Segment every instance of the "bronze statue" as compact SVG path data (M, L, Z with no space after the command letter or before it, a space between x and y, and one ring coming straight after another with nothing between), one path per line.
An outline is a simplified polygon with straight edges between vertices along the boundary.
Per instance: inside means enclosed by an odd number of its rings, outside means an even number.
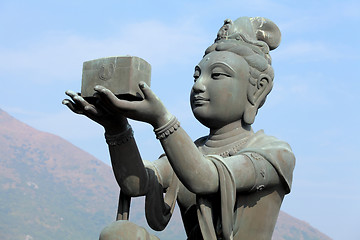
M210 129L209 135L200 138L193 142L177 120L144 82L138 84L144 97L141 101L120 99L104 86L95 86L97 102L92 105L73 91L65 92L73 101L65 99L63 103L76 113L82 114L99 123L105 128L105 137L108 144L114 173L121 190L117 220L101 232L100 239L159 239L127 220L129 212L130 198L137 196L146 196L145 205L146 218L150 227L156 230L163 230L169 222L176 200L180 209L186 233L189 240L200 239L210 240L215 239L271 239L280 208L284 195L290 192L295 158L288 144L273 137L265 135L263 131L253 132L251 126L259 109L264 103L273 85L274 73L269 52L280 44L280 32L277 26L270 20L258 17L253 18L243 17L233 21L227 19L219 31L215 42L206 50L203 58L195 68L194 79L190 100L193 113L197 120ZM160 141L165 153L154 162L143 162L137 148L131 127L128 123L127 118L149 123L153 126L156 137Z

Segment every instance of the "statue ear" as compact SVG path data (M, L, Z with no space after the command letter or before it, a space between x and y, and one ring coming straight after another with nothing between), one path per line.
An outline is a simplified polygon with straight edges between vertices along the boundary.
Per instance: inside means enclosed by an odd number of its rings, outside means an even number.
M260 108L262 104L262 103L266 98L266 97L270 92L273 86L273 82L271 78L266 74L261 74L259 77L255 91L253 95L253 104L257 106L257 108Z
M261 74L259 77L257 82L255 86L248 84L250 85L248 89L248 99L249 103L246 108L244 114L243 120L244 120L246 124L250 125L254 122L258 109L261 107L270 91L271 91L273 84L272 79L266 74Z

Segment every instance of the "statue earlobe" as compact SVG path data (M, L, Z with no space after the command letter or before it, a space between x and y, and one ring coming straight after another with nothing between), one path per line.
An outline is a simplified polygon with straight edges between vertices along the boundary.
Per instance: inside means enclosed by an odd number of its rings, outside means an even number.
M259 108L262 106L267 96L271 90L273 85L272 79L266 74L261 74L259 77L257 82L255 86L254 86L250 84L248 91L248 99L249 103L245 110L243 117L243 119L246 124L250 125L255 122L255 117Z
M248 125L250 125L254 123L256 114L257 114L257 110L254 105L250 105L245 109L243 117L243 121Z

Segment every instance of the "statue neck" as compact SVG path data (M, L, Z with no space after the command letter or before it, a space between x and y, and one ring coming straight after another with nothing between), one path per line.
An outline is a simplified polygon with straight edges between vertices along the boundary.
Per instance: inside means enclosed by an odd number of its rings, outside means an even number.
M206 142L205 145L209 147L218 147L227 145L235 142L246 137L247 137L253 133L252 129L250 125L243 124L243 120L238 120L240 121L233 122L222 127L217 129L210 129L210 133Z

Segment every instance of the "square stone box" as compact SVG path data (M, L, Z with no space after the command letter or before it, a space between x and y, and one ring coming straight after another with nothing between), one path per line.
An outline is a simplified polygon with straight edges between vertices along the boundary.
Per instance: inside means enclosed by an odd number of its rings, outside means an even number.
M95 92L94 88L97 84L105 87L112 91L116 96L130 100L139 100L143 99L143 95L138 85L140 81L143 81L150 86L151 76L151 65L141 58L133 56L117 56L113 57L107 57L84 62L83 67L82 79L81 94L85 99L92 99Z

